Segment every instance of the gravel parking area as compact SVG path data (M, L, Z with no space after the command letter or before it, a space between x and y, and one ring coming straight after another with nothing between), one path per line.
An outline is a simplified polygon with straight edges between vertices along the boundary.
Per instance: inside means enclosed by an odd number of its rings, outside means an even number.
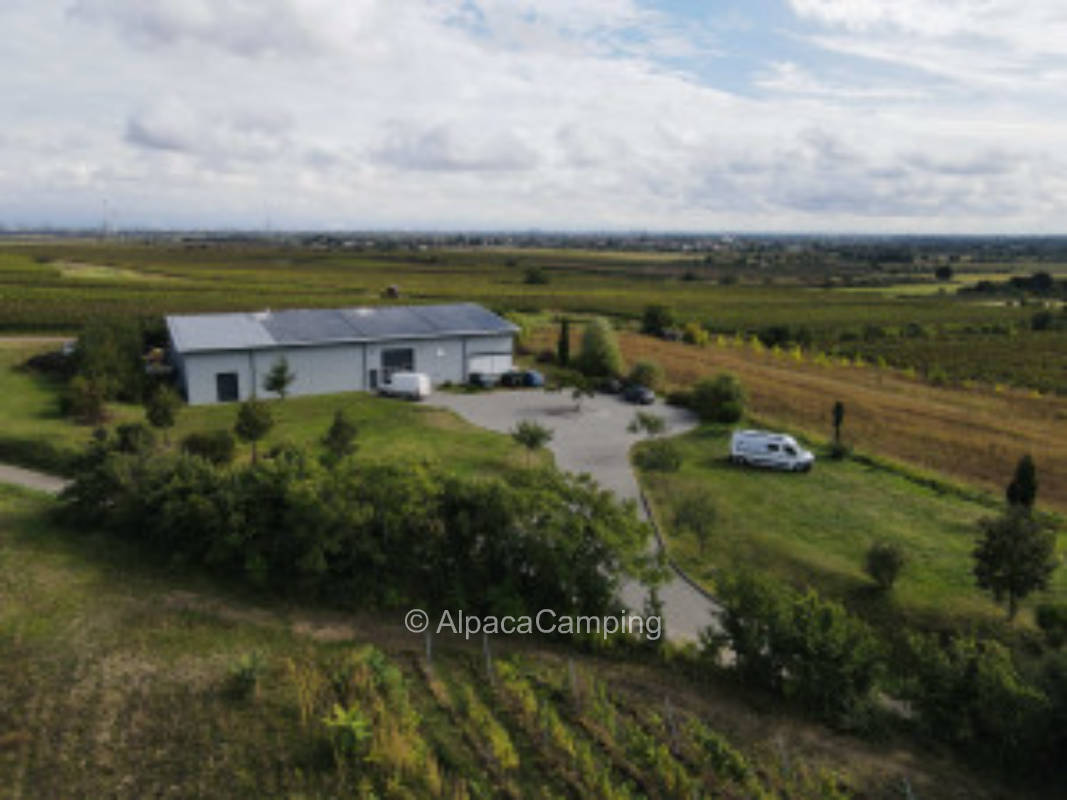
M506 433L522 420L533 420L552 430L555 435L549 446L560 468L574 473L587 472L604 487L612 490L621 498L639 500L639 489L629 461L629 450L641 437L626 430L637 409L650 411L664 417L668 426L666 436L681 433L695 426L696 420L690 412L657 402L654 406L633 406L615 396L601 395L583 400L580 412L568 393L555 393L542 390L500 391L472 394L437 392L426 403L450 409L472 423L488 429ZM659 592L664 605L664 623L669 637L676 641L695 641L703 629L713 622L719 611L718 606L676 574ZM622 599L632 610L641 611L647 595L645 588L636 582L629 582L622 587ZM639 501L639 514L645 515Z

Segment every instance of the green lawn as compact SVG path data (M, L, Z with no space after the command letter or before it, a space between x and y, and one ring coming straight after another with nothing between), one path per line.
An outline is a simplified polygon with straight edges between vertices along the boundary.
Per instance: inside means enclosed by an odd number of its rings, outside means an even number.
M509 437L473 426L448 411L397 400L384 399L365 393L349 393L269 401L276 424L261 446L263 451L280 442L314 445L327 430L336 411L343 408L358 428L358 457L369 460L404 458L423 458L437 461L458 472L493 474L526 467L526 454ZM29 355L43 347L0 343L0 460L54 470L65 463L89 441L92 428L74 423L59 414L60 385L16 368ZM182 407L176 427L169 433L172 446L191 431L232 429L237 407L233 405ZM144 411L138 406L111 404L109 425L144 420ZM552 456L543 450L530 463L547 462ZM250 450L242 444L238 458L247 458Z
M971 554L976 541L976 521L994 510L949 491L938 492L886 468L821 458L809 474L792 474L738 467L727 463L728 430L706 426L676 439L685 459L678 474L645 472L640 477L667 538L670 555L692 576L711 587L717 569L749 568L842 599L877 620L892 621L904 616L923 625L998 624L1003 612L973 586ZM673 504L690 492L708 492L717 508L717 524L703 555L692 535L679 536L672 530ZM882 540L897 542L905 551L909 560L888 601L876 592L873 583L863 572L864 555L871 543ZM1067 600L1067 569L1056 572L1051 593L1057 600ZM1028 625L1030 611L1020 615Z

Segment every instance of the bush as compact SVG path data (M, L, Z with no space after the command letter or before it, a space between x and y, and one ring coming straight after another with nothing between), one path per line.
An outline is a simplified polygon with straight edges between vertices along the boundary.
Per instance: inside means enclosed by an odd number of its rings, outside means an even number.
M1067 641L1067 603L1044 603L1037 606L1035 613L1035 617L1037 624L1044 634L1050 647L1059 648Z
M105 419L106 415L105 404L105 397L106 393L103 387L98 381L78 374L70 382L62 401L63 412L84 424L97 424Z
M548 273L543 269L538 267L535 267L525 270L523 282L528 285L545 285L549 284L550 280Z
M905 557L901 548L897 544L886 542L872 544L867 551L864 570L874 580L883 591L890 591L905 564Z
M674 314L669 307L659 304L654 304L646 307L642 317L641 332L649 335L662 337L668 329L674 325L675 319Z
M684 326L682 336L684 342L701 347L705 346L709 343L710 337L708 331L697 322L689 322Z
M265 666L262 659L257 652L253 651L241 657L230 666L227 679L226 689L228 694L235 699L244 700L258 693L260 679L265 670Z
M623 361L614 330L606 319L598 317L588 323L583 334L577 365L582 372L591 377L606 377L620 375L623 371Z
M116 448L119 452L130 454L142 454L150 452L155 448L156 440L152 429L142 423L129 423L118 426L116 430L117 437Z
M552 364L556 363L557 355L554 351L547 349L543 349L537 353L536 360L538 364Z
M851 615L839 604L821 599L813 592L799 595L767 579L748 575L726 577L718 586L718 598L723 608L721 634L711 634L707 640L714 646L728 645L735 655L733 668L746 681L794 699L823 718L836 723L868 708L870 694L883 670L883 654L880 644L869 625Z
M189 434L182 440L181 447L182 451L190 455L197 456L206 460L210 463L217 466L227 465L233 461L236 449L236 442L232 434L227 429L203 432L194 432Z
M712 379L701 380L693 388L691 396L691 407L703 420L728 424L736 423L743 417L745 400L742 386L736 377L730 374L724 373Z
M643 445L636 450L634 457L634 463L641 469L649 471L674 472L681 468L682 460L681 453L675 444L668 440L656 440Z
M849 457L851 453L850 447L842 442L838 441L834 441L829 445L828 452L830 459L838 461L843 460Z
M629 374L628 381L633 384L639 384L655 390L659 389L664 379L664 374L663 370L657 363L650 361L639 361L634 365Z
M684 390L675 390L670 392L666 395L665 402L669 405L681 408L690 408L692 404L692 393Z

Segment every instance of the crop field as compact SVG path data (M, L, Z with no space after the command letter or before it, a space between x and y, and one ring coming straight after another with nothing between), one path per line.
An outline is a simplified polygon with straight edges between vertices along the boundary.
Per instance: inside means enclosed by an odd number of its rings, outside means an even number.
M827 289L822 277L837 268L832 264L810 266L808 279L791 263L737 266L725 282L721 265L683 254L586 252L573 250L479 248L346 250L249 243L119 243L86 241L0 243L0 330L14 332L75 331L90 318L101 316L151 317L171 312L378 304L386 287L398 286L402 302L478 301L500 311L546 311L599 313L634 320L650 302L668 305L682 321L696 321L717 332L755 331L775 325L805 330L818 350L844 349L926 372L936 365L955 381L971 379L1067 392L1067 330L1029 331L1034 307L926 291L935 283L911 276L903 295L881 285L869 292L845 284ZM869 343L862 336L873 327L892 335ZM904 337L905 330L921 331L922 342ZM538 271L545 282L526 282L530 271ZM1040 266L1058 272L1062 265ZM1005 334L982 334L992 328Z
M725 370L738 375L748 395L750 411L758 420L794 427L821 439L830 435L832 403L841 399L846 409L842 438L863 452L897 460L985 489L999 497L1019 458L1027 451L1035 457L1041 477L1039 503L1061 511L1067 510L1067 412L1062 397L978 386L971 388L938 387L893 371L868 366L842 365L839 360L814 360L801 353L776 352L729 340L703 348L624 332L619 337L627 361L650 360L662 365L671 384L683 386ZM547 343L554 334L544 329L537 341Z
M51 500L0 487L0 742L0 784L6 797L164 796L178 791L204 796L459 798L495 797L668 798L695 796L786 798L898 798L905 784L923 798L994 798L1004 790L987 777L967 773L935 754L895 741L863 742L772 711L754 712L735 686L693 685L661 665L564 654L552 647L493 642L488 666L478 643L439 637L428 663L421 638L403 633L398 620L367 616L342 618L309 609L291 609L146 566L139 554L109 538L67 532L44 522Z
M642 472L641 479L663 530L667 532L669 553L689 574L711 587L717 573L749 569L839 598L868 617L892 627L904 622L928 629L990 628L1002 623L1005 612L974 587L971 553L977 538L977 519L994 514L995 509L952 492L921 485L906 475L851 460L835 461L821 455L813 472L801 475L738 467L727 462L729 429L707 426L676 439L684 460L678 473ZM882 596L862 568L869 545L881 541L899 544L909 561L889 598ZM683 498L698 491L712 498L717 514L714 529L702 551L692 534L681 535L674 526L674 510ZM1039 600L1067 601L1067 572L1057 570L1050 591ZM1067 549L1067 535L1061 535L1061 551Z

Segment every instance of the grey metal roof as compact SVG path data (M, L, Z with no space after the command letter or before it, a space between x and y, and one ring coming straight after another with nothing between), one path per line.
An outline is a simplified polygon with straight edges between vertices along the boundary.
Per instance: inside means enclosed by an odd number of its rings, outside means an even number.
M413 338L434 338L447 335L476 335L511 334L518 330L516 326L476 303L418 306L387 306L335 309L305 309L240 313L228 313L167 316L166 321L174 348L180 353L234 350L265 349L276 347Z

